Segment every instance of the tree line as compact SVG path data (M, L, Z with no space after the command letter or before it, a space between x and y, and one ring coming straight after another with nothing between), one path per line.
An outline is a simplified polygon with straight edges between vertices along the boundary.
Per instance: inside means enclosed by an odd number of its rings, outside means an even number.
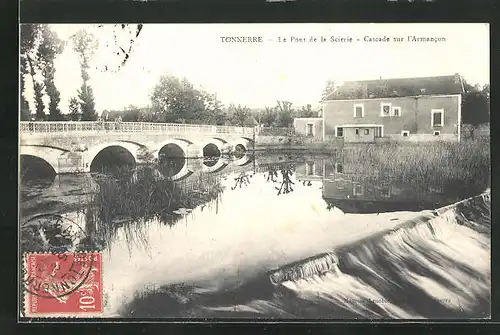
M96 120L97 116L92 88L89 84L90 77L89 75L90 61L98 46L98 42L94 36L82 29L72 35L67 43L59 38L55 32L46 24L23 24L20 28L20 91L21 108L20 115L21 120L31 120L32 108L26 98L26 77L29 77L33 86L35 119L40 120L60 121L68 119L83 120ZM59 106L60 102L60 92L56 86L54 81L56 69L54 64L57 56L61 54L68 43L76 53L80 64L82 84L75 97L70 98L69 107L70 114L66 116L62 114ZM45 106L44 97L47 96L49 101L48 106ZM48 116L44 113L48 109Z
M154 87L150 96L150 107L140 107L131 105L120 110L104 110L101 117L105 120L115 120L119 118L125 122L161 122L195 124L250 126L260 125L270 127L292 127L294 117L317 117L317 112L312 110L312 106L308 105L299 109L292 108L292 103L287 101L277 101L276 106L259 109L253 109L241 104L231 104L227 107L217 98L216 94L197 88L186 78L181 79L171 75L163 75Z

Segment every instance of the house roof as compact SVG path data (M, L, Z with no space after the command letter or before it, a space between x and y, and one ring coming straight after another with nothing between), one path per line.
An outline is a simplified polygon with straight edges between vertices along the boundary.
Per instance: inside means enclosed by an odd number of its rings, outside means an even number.
M358 81L347 81L333 92L328 95L325 100L339 100L356 99L379 98L427 95L441 95L462 94L464 91L462 80L459 74L454 75L427 77L382 79Z

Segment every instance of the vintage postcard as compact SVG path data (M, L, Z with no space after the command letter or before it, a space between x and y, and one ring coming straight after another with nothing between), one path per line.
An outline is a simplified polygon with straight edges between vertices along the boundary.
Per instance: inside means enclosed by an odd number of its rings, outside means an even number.
M136 320L245 320L456 319L490 319L491 292L490 111L489 24L368 24L22 24L20 28L19 223L19 315L22 320L65 318L128 318Z

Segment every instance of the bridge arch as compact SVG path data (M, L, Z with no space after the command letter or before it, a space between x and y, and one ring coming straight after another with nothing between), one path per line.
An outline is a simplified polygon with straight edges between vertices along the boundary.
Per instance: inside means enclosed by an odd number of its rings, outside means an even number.
M193 143L185 139L171 138L157 144L153 147L153 152L155 156L160 164L160 170L165 178L172 181L178 181L184 179L193 174L193 172L188 165L186 158L189 156L189 150Z
M229 163L228 160L221 157L214 163L216 164L202 164L202 172L209 173L213 173L218 172L222 170L227 167Z
M34 157L43 161L47 163L51 167L55 174L59 174L59 159L63 155L70 151L59 148L50 146L25 145L24 145L20 145L20 156L27 156Z
M202 151L201 154L202 157L219 157L229 149L229 144L224 140L220 138L208 138L206 139L200 143L200 147Z
M153 147L153 152L156 158L161 161L163 156L174 158L188 158L189 147L193 144L191 142L186 140L173 138L174 139L169 139L164 141L157 144Z
M175 181L179 181L184 179L188 177L194 173L195 172L188 168L187 163L178 173L172 176L166 177L168 180Z
M253 161L253 157L247 154L244 154L243 157L240 158L234 161L233 162L234 165L239 166L244 166L252 162Z
M138 151L144 148L144 146L133 142L123 141L116 141L104 143L94 146L87 151L84 156L85 158L85 170L90 173L92 164L94 163L97 156L102 153L107 149L115 149L117 153L116 156L120 155L122 160L132 165L136 165L138 161Z
M242 153L246 152L252 148L253 146L253 140L245 137L241 137L231 142L231 144L233 148L236 152L240 152Z

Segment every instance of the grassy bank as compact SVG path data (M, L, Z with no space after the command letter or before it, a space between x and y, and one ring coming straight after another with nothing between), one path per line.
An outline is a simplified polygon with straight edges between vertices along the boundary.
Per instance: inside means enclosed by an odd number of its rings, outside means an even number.
M348 167L349 172L360 174L378 173L390 175L396 178L408 180L422 180L438 182L443 180L482 181L489 181L491 164L489 142L480 140L469 140L458 143L444 142L422 143L394 143L362 145L353 145L342 149L341 161Z

